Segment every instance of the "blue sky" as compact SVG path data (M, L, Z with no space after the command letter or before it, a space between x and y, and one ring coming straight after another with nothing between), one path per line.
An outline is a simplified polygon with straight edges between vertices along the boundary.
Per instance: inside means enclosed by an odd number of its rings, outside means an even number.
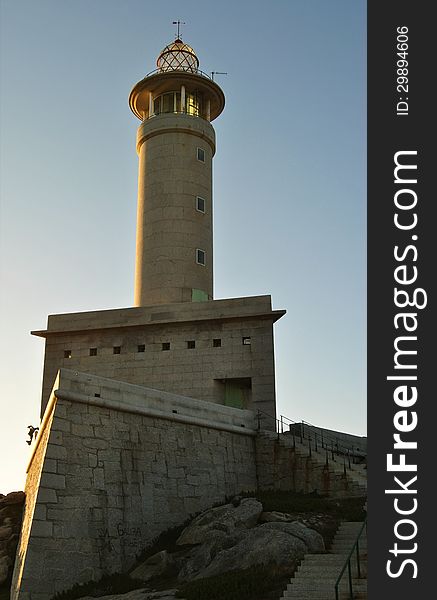
M1 380L0 493L23 487L28 448L25 442L27 425L38 422L43 354L43 340L29 336L29 330L45 328L47 314L131 306L133 302L137 173L135 138L138 122L128 108L127 97L133 85L154 67L158 53L174 36L173 19L186 21L181 37L196 49L202 71L225 71L229 75L216 78L226 94L226 109L214 123L217 139L214 175L215 297L220 298L271 293L274 307L288 312L275 326L278 413L326 427L361 434L366 433L366 204L366 3L362 0L298 0L197 2L148 2L144 0L1 0L0 120L1 136L0 238Z

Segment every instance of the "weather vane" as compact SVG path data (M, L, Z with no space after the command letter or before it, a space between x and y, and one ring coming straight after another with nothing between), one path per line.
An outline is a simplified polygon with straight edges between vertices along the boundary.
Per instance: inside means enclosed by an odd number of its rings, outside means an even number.
M174 23L172 24L177 25L177 32L176 39L180 39L180 27L181 25L185 25L186 23L179 20L175 21L172 22Z

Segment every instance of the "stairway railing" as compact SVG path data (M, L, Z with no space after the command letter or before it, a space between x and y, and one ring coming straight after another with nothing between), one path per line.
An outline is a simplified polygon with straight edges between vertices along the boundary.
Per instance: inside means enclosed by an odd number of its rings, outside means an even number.
M299 438L300 444L308 446L308 456L311 457L313 452L325 451L326 466L330 460L337 463L337 459L343 462L343 470L345 477L347 469L351 470L353 465L361 462L366 455L366 451L357 446L346 446L340 439L321 428L317 427L306 421L295 421L281 414L279 419L263 411L258 409L257 413L258 431L261 431L261 421L268 419L275 421L275 430L279 441L281 434L288 434L292 435L293 443L293 447L296 448L296 438Z
M365 529L367 533L367 518L366 518L353 545L335 584L335 599L339 600L339 586L342 579L347 569L348 576L349 598L352 600L354 599L353 586L352 570L352 566L351 562L354 554L356 555L357 570L357 574L358 578L361 578L361 569L359 541Z

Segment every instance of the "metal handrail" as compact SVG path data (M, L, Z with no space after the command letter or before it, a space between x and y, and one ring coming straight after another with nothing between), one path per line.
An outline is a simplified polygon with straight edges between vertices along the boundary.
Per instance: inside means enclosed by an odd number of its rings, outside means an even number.
M339 438L330 434L321 428L303 420L298 422L288 418L288 417L281 415L281 424L285 420L291 423L296 425L300 425L304 429L305 424L306 425L316 430L318 429L320 430L320 434L322 448L324 448L326 441L331 442L331 445L335 443L335 446L338 453L342 453L347 455L352 453L353 462L354 462L356 451L360 452L364 454L368 454L365 450L359 447L353 448L354 447L349 447L340 442Z
M351 458L354 465L356 463L357 451L367 455L365 451L359 448L349 447L340 442L339 438L328 433L324 430L305 421L295 421L281 414L279 419L259 409L258 410L258 429L260 429L260 414L275 421L275 428L279 440L279 434L285 432L283 427L288 425L290 433L296 434L292 429L292 425L297 425L302 444L305 437L305 426L313 428L307 434L310 456L311 454L311 442L314 441L314 450L318 452L318 438L320 441L321 448L330 453L334 462L335 460L335 454L340 455L343 459L344 465L348 464L351 469ZM320 429L320 434L317 433L316 429Z
M339 440L338 437L328 434L325 429L325 437L328 439L335 440L337 444ZM317 426L316 426L309 422L302 420L302 423L313 428L322 430L323 429ZM356 450L365 453L363 454L367 454L367 452L360 447L357 447ZM344 444L340 444L345 450L349 450L349 448L348 447L343 445Z
M185 72L186 73L191 73L197 75L199 75L211 81L214 81L212 77L199 69L193 70L176 69L170 70L171 69L162 71L164 70L158 68L146 74L144 78L146 78L155 74L162 73L176 72L181 73Z
M341 571L339 575L335 584L335 599L339 600L339 590L338 590L340 582L347 568L348 572L349 594L349 598L352 600L354 599L353 591L352 572L351 562L352 556L356 549L357 571L358 578L362 577L361 576L361 571L359 551L359 540L365 528L367 529L367 517L364 521L362 526L352 547Z

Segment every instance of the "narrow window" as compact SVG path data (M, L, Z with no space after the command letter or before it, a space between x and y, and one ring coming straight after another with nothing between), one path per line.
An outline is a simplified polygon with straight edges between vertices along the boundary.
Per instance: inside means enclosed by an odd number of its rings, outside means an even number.
M90 348L89 351L89 355L92 356L97 356L97 348Z
M196 199L196 207L197 211L202 212L200 213L205 213L205 199L199 196L197 196Z
M213 347L221 347L221 340L220 338L217 338L213 339Z
M137 347L137 352L141 353L145 352L145 344L139 344Z
M197 149L197 159L201 162L205 162L205 150L199 147Z
M154 99L154 114L156 115L160 114L161 110L160 105L161 98L159 95L159 97Z
M196 344L195 345L195 340L190 340L188 341L187 342L187 349L194 349Z
M205 266L206 262L206 254L204 250L200 249L196 249L196 263L200 265Z
M121 347L119 346L114 346L113 349L113 354L120 354L121 352Z
M251 345L251 337L249 336L244 336L246 337L242 337L242 344L245 345Z
M71 358L72 354L72 351L70 350L64 350L64 358L67 359Z
M162 345L162 351L166 351L170 350L170 342L163 342Z

